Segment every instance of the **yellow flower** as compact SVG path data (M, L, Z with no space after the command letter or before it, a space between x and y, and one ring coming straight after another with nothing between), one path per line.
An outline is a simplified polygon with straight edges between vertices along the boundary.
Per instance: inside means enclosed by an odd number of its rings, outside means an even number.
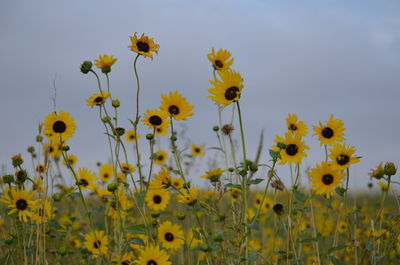
M135 133L135 130L128 130L125 134L125 140L128 142L134 142L136 137L138 140L140 137L139 135Z
M371 172L368 174L372 177L371 178L381 179L384 175L384 169L382 163L383 162L380 162L377 167L378 168L372 169L371 168Z
M261 210L261 212L266 213L270 211L272 209L274 205L274 201L269 198L266 197L264 200Z
M323 161L321 164L317 164L315 168L312 168L308 174L310 178L310 180L313 184L312 189L316 191L317 194L325 194L328 199L334 193L334 189L340 186L344 177L344 172L333 167L332 167L330 162Z
M160 109L168 113L172 117L176 120L186 120L188 116L193 116L193 112L192 111L194 107L187 101L185 97L178 93L178 91L173 91L175 92L171 92L167 95L161 95L162 100L161 104Z
M161 223L158 229L158 239L160 243L162 243L163 247L164 247L168 249L178 250L184 243L184 239L183 232L179 225L175 224L173 224L169 221L168 221Z
M177 196L178 202L183 203L190 205L194 204L196 201L198 197L199 190L195 187L191 187L189 190L185 189L182 190L182 193Z
M78 181L77 185L81 186L82 189L89 190L95 192L98 187L98 185L94 183L97 179L96 174L91 171L91 170L84 168L79 168L78 173Z
M99 175L101 180L104 182L108 182L112 177L114 174L114 169L113 165L109 164L101 164L100 169Z
M144 113L144 118L142 121L143 123L149 127L149 129L159 128L160 127L167 126L167 129L170 122L170 120L168 118L168 113L167 113L164 111L157 109L153 110L147 110L145 114Z
M304 144L300 135L295 134L295 135L289 132L285 133L285 138L279 137L281 136L276 136L275 142L278 143L283 143L287 146L286 147L280 150L280 153L281 158L279 162L279 164L293 163L300 164L302 159L308 155L304 151L310 148ZM277 146L275 146L272 148L276 151L278 151L279 150Z
M111 71L111 67L117 60L117 58L115 58L106 54L105 53L102 57L101 54L98 59L95 60L95 64L98 68L102 70L103 73L108 73Z
M153 60L153 52L158 54L159 45L154 43L153 38L149 38L149 37L142 34L140 38L137 37L137 33L135 33L134 36L130 37L131 42L132 46L131 44L129 47L132 51L144 56L145 57L149 57Z
M110 94L104 91L99 92L101 93L96 93L91 96L91 97L86 100L88 106L92 107L95 106L100 106L104 104L107 98L108 99L110 96Z
M62 154L62 149L61 151L62 144L61 144L59 139L54 139L49 142L44 143L43 148L43 153L44 151L45 155L49 155L52 157L60 157Z
M349 145L343 144L336 144L328 151L330 151L329 158L332 159L332 165L338 169L343 170L350 167L350 165L356 163L360 161L359 158L355 157L354 155L356 151L354 147Z
M344 221L340 221L337 226L337 229L339 233L344 233L346 232L348 227L346 222Z
M169 257L169 256L166 251L162 250L157 246L153 246L149 245L147 247L140 251L140 253L137 261L135 262L139 265L172 265L171 261L168 261Z
M41 223L41 224L49 221L49 220L54 218L54 212L53 208L52 203L48 200L39 199L37 202L34 213L36 213L32 216L36 223Z
M207 90L212 94L209 98L213 100L215 104L222 105L226 106L234 102L237 102L240 98L243 87L243 79L240 74L232 70L228 70L224 71L219 71L218 74L220 78L215 77L214 80L210 80L210 82L214 87Z
M69 154L66 156L66 160L63 161L63 163L65 166L69 166L73 168L77 163L78 162L78 158L73 154Z
M100 188L96 190L96 195L105 203L110 201L110 198L106 196L113 196L113 193L104 188Z
M346 139L344 137L345 135L343 131L345 130L343 121L334 119L333 115L331 115L326 123L326 125L319 121L319 126L313 126L314 131L315 131L314 135L318 135L318 138L322 146L323 145L332 145L338 142L341 142Z
M34 215L33 209L34 210L37 204L37 200L32 200L36 193L36 191L28 191L23 188L21 189L17 189L11 188L8 193L4 193L0 200L0 201L8 205L6 206L12 209L8 212L8 216L14 213L18 213L19 220L24 222L28 222L28 218L32 218Z
M54 112L48 115L45 119L43 124L44 128L44 133L48 138L53 139L59 140L60 138L64 141L72 137L75 131L76 127L73 117L70 116L68 112L60 111L58 115Z
M121 163L121 171L125 174L133 173L135 171L135 167L132 165L128 163Z
M231 188L230 188L229 192L230 198L231 196L232 201L237 202L239 199L240 201L241 193L241 189L233 187Z
M204 148L201 146L194 144L192 144L191 148L191 152L193 156L204 156Z
M224 170L220 168L218 168L213 170L207 171L206 170L205 175L202 175L201 178L205 178L210 180L212 182L218 182L220 178L221 175L223 174Z
M295 114L289 114L287 118L286 119L286 123L289 131L290 131L301 136L306 136L308 131L306 124L302 121L299 121L297 115Z
M167 162L168 158L168 153L163 150L158 150L155 154L154 163L158 165L163 165Z
M180 178L172 178L171 183L171 184L174 188L178 190L182 188L183 186L183 180Z
M208 58L212 64L214 69L217 70L225 70L229 69L232 64L233 64L234 60L233 58L229 58L231 57L231 53L230 52L226 50L220 49L215 53L215 51L213 47L211 53L208 54Z
M164 211L167 207L170 199L170 195L168 191L164 189L149 189L146 194L145 200L146 202L148 207L154 211Z
M108 246L107 248L108 242L108 237L109 236L105 235L104 231L99 230L95 230L85 235L85 239L84 246L85 247L92 253L94 257L106 255L108 252Z

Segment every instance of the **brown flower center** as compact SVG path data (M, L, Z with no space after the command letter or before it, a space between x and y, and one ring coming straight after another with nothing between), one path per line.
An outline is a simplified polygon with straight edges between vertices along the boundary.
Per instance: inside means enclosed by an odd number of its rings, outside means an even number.
M223 67L223 63L219 60L215 60L215 64L216 68L220 68L219 69Z
M292 156L296 155L298 153L298 149L297 145L293 144L289 144L286 148L286 151L287 155Z
M93 244L94 248L98 249L98 247L99 249L101 245L101 241L99 240L95 241Z
M20 199L16 201L16 208L21 211L25 210L28 206L28 204L26 200L24 199Z
M334 132L331 128L327 127L325 127L322 131L321 133L323 137L329 139L333 137L334 133Z
M94 103L97 105L101 105L103 102L103 97L99 96L94 99Z
M162 124L162 120L161 117L160 117L157 115L152 115L149 119L150 124L154 126L158 126Z
M89 185L88 181L85 179L81 179L80 181L80 185L85 187Z
M174 239L174 235L172 233L168 232L164 235L165 240L169 242L172 242Z
M173 115L178 115L180 112L179 108L175 105L171 105L168 109L169 113Z
M325 185L329 185L333 183L334 179L334 177L330 174L326 174L322 176L322 181Z
M152 260L149 261L145 264L148 265L158 265L158 263L156 261Z
M337 158L336 160L338 164L342 166L347 164L350 161L350 157L348 155L344 154L340 154Z
M160 204L162 201L162 197L158 195L154 195L156 196L153 196L153 202L156 204Z
M150 48L149 44L145 42L140 41L139 40L136 44L137 47L140 52L145 52L145 53L149 52Z
M227 100L233 100L238 96L239 88L235 87L237 86L234 86L230 87L226 90L224 95Z
M287 128L290 130L295 131L298 129L296 125L294 124L290 124L291 125Z
M58 133L62 133L66 131L66 124L62 121L56 121L57 122L53 123L53 126L52 127L54 132Z

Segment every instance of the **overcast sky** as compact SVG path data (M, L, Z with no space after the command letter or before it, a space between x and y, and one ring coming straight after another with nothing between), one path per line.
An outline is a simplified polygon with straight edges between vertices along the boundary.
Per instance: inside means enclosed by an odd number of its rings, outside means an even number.
M189 129L187 134L194 142L211 147L217 143L211 128L217 121L215 105L207 98L212 69L206 55L212 47L229 49L235 58L234 68L242 74L246 83L241 100L247 141L250 157L254 157L260 131L265 129L265 148L262 158L264 163L268 159L267 150L273 143L275 135L285 133L285 117L290 113L296 113L309 127L327 119L331 113L345 122L348 143L355 146L362 159L352 170L352 183L363 187L369 180L367 173L380 161L393 161L399 164L400 94L400 1L334 1L328 0L308 1L212 1L166 0L150 1L54 1L1 1L0 3L0 115L1 119L0 142L0 164L7 164L7 172L11 171L10 156L19 153L26 154L26 147L33 144L39 122L52 110L53 82L55 78L57 89L57 109L69 112L75 118L78 128L70 145L73 151L80 159L79 165L94 169L97 161L107 161L108 151L97 111L86 106L86 99L97 90L94 76L80 74L79 67L82 60L94 60L101 54L107 53L119 58L111 72L111 84L113 95L121 100L121 117L123 127L129 127L128 119L134 116L134 99L135 83L132 64L135 55L127 48L134 32L149 34L160 46L159 55L152 60L140 57L138 65L142 86L141 112L158 107L160 102L159 94L178 89L195 107L195 114L186 124ZM307 136L304 141L312 148L304 165L311 166L323 159L323 151L315 137ZM143 126L140 134L148 133ZM239 129L234 135L239 138ZM288 181L287 173L282 175Z

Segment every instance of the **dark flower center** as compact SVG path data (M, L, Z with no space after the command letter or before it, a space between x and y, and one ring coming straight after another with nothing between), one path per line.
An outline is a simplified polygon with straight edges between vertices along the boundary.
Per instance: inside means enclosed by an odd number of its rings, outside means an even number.
M174 235L172 233L168 232L167 232L164 237L166 241L171 242L174 240Z
M215 60L215 66L218 68L222 68L223 67L223 63L219 60Z
M88 186L89 183L88 182L86 179L81 179L80 181L80 185L85 187Z
M331 128L327 127L325 127L322 131L322 133L321 131L323 137L328 139L332 137L333 137L334 133L334 132Z
M169 113L173 115L178 115L180 112L179 108L175 105L171 105L168 109Z
M21 211L25 210L28 206L28 204L26 200L24 199L20 199L16 201L16 208Z
M139 40L136 44L137 47L139 51L143 52L147 52L145 53L149 52L150 48L148 43L140 41Z
M109 178L109 174L108 173L104 173L106 174L103 174L103 178L108 179Z
M96 104L97 105L99 105L103 103L103 97L99 96L95 98L94 101Z
M240 89L235 86L231 87L230 87L225 91L225 95L224 93L226 99L229 100L234 100L236 98L239 91L239 90Z
M273 210L278 213L279 213L283 211L283 205L279 203L278 203L273 206Z
M296 125L295 124L291 124L288 128L290 130L294 131L298 129Z
M338 164L342 166L347 164L350 160L349 156L345 154L340 154L337 158L336 160Z
M98 249L98 247L99 249L101 245L101 241L99 240L95 241L93 244L94 248Z
M196 148L194 149L195 153L200 153L200 148Z
M298 149L297 145L293 144L289 144L286 148L286 152L289 156L293 156L297 154L298 153Z
M52 127L54 132L59 133L61 133L65 132L66 128L66 124L62 121L56 121L56 122L52 124L54 125Z
M157 116L158 115L154 115L150 117L149 120L150 124L154 126L158 126L162 124L162 120L161 117Z
M153 196L153 202L156 204L160 204L162 201L162 197L158 195L154 195L156 196Z
M326 174L322 176L322 181L325 185L329 185L333 183L334 179L334 177L330 174Z
M148 265L158 265L158 263L156 261L152 260L149 261L145 264Z
M234 191L231 193L233 198L235 198L235 199L239 197L239 193L236 191Z
M121 265L130 265L130 262L128 261L122 261Z
M163 155L159 155L158 157L157 155L157 160L162 161L163 161L164 157Z
M256 204L260 204L261 202L258 198L256 201Z

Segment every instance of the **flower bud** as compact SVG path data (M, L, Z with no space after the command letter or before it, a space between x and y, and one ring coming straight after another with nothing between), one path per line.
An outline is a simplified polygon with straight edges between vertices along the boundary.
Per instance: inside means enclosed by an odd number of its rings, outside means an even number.
M173 142L177 141L177 137L174 135L173 134L170 138L172 142L173 140Z
M208 245L207 244L203 244L200 246L200 250L204 252L208 252L210 249Z
M118 108L120 105L120 101L118 99L114 99L113 101L112 99L112 105L114 108Z
M92 62L90 61L85 61L81 64L81 68L80 69L83 74L86 74L91 70L92 66Z
M391 176L395 175L397 172L397 167L395 166L393 162L386 162L386 163L384 167L384 174L390 177Z
M58 193L54 193L56 194L53 194L52 199L57 202L60 201L61 201L62 197L62 194Z
M27 172L24 170L20 170L15 173L17 179L16 181L21 184L25 182L27 178Z
M223 134L228 135L230 135L233 130L234 130L234 126L231 124L227 124L223 126L221 130Z
M115 129L118 136L123 136L125 132L125 129L120 127L119 127Z
M158 218L160 215L160 213L156 212L155 212L151 214L152 218Z
M101 69L104 74L109 74L107 73L111 72L111 67L109 66L105 66L101 68Z
M183 220L187 217L186 216L184 213L178 213L177 216L178 219L182 221Z
M14 155L11 159L12 161L12 165L15 167L17 167L23 164L23 160L21 156L21 154L16 154L18 155Z
M35 150L36 149L32 146L29 146L27 149L27 150L29 153L33 153Z
M212 130L213 128L213 131L218 132L219 130L219 126L213 126Z
M152 140L154 137L155 136L151 133L150 133L146 135L146 139L148 140Z
M67 145L63 146L61 148L62 151L69 151L70 149L71 148Z
M110 183L109 185L108 183L107 190L113 193L118 189L118 183Z
M42 142L43 138L41 135L37 135L39 136L36 136L36 142Z
M279 203L277 203L273 206L273 210L277 215L281 215L283 213L284 209L283 205Z
M108 116L102 118L103 123L107 123L110 122L110 117Z
M14 182L14 176L12 175L7 175L3 176L3 182L7 184L10 184Z

